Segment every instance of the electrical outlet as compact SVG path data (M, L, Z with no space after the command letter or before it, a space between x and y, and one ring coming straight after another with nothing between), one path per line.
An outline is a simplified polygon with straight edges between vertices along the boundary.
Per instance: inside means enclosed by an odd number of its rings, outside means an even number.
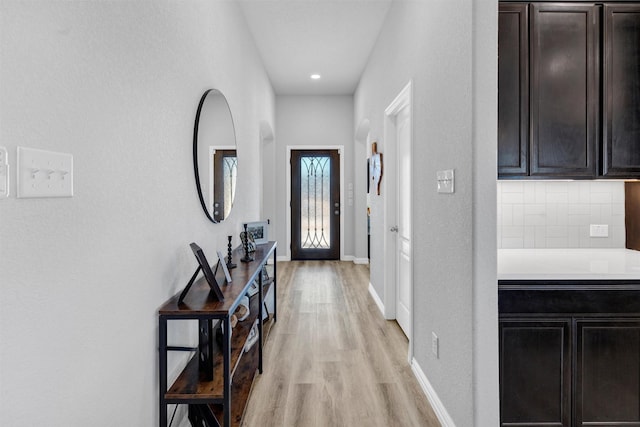
M440 358L439 357L439 339L437 335L433 332L432 333L432 352L436 359Z
M591 224L590 227L590 237L608 237L609 235L608 224Z
M9 172L8 153L5 147L0 147L0 198L5 198L9 196Z
M70 154L53 152L22 147L17 148L17 194L18 198L59 197L73 197L73 156Z

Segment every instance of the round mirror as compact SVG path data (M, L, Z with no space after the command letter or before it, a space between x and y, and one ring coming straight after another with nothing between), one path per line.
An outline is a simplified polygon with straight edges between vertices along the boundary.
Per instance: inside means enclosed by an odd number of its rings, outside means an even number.
M230 109L226 99L222 93L215 89L209 89L203 95L200 100L197 111L194 130L193 147L194 174L199 197L203 209L208 218L215 223L221 222L228 217L234 201L236 185L237 165L235 130Z

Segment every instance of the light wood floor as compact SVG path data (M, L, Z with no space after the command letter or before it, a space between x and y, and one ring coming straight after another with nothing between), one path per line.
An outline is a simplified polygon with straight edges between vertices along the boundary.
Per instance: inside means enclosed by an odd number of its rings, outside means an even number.
M328 261L278 262L278 320L272 329L265 345L264 373L257 377L245 415L244 427L265 427L414 426L427 427L440 425L407 362L408 341L394 321L386 321L368 293L369 267L346 262Z

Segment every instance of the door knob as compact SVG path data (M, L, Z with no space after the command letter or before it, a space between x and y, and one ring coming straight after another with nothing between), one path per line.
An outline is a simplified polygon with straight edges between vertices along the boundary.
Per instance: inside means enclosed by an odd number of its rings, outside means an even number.
M392 226L390 229L391 232L397 232L399 231L398 226Z
M339 215L340 214L339 210L335 210L334 213L335 215Z

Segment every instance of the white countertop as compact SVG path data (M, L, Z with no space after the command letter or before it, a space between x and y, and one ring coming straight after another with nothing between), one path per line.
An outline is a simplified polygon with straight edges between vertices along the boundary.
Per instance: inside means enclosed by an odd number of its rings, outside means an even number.
M498 280L625 280L633 279L640 280L640 251L624 249L498 249Z

